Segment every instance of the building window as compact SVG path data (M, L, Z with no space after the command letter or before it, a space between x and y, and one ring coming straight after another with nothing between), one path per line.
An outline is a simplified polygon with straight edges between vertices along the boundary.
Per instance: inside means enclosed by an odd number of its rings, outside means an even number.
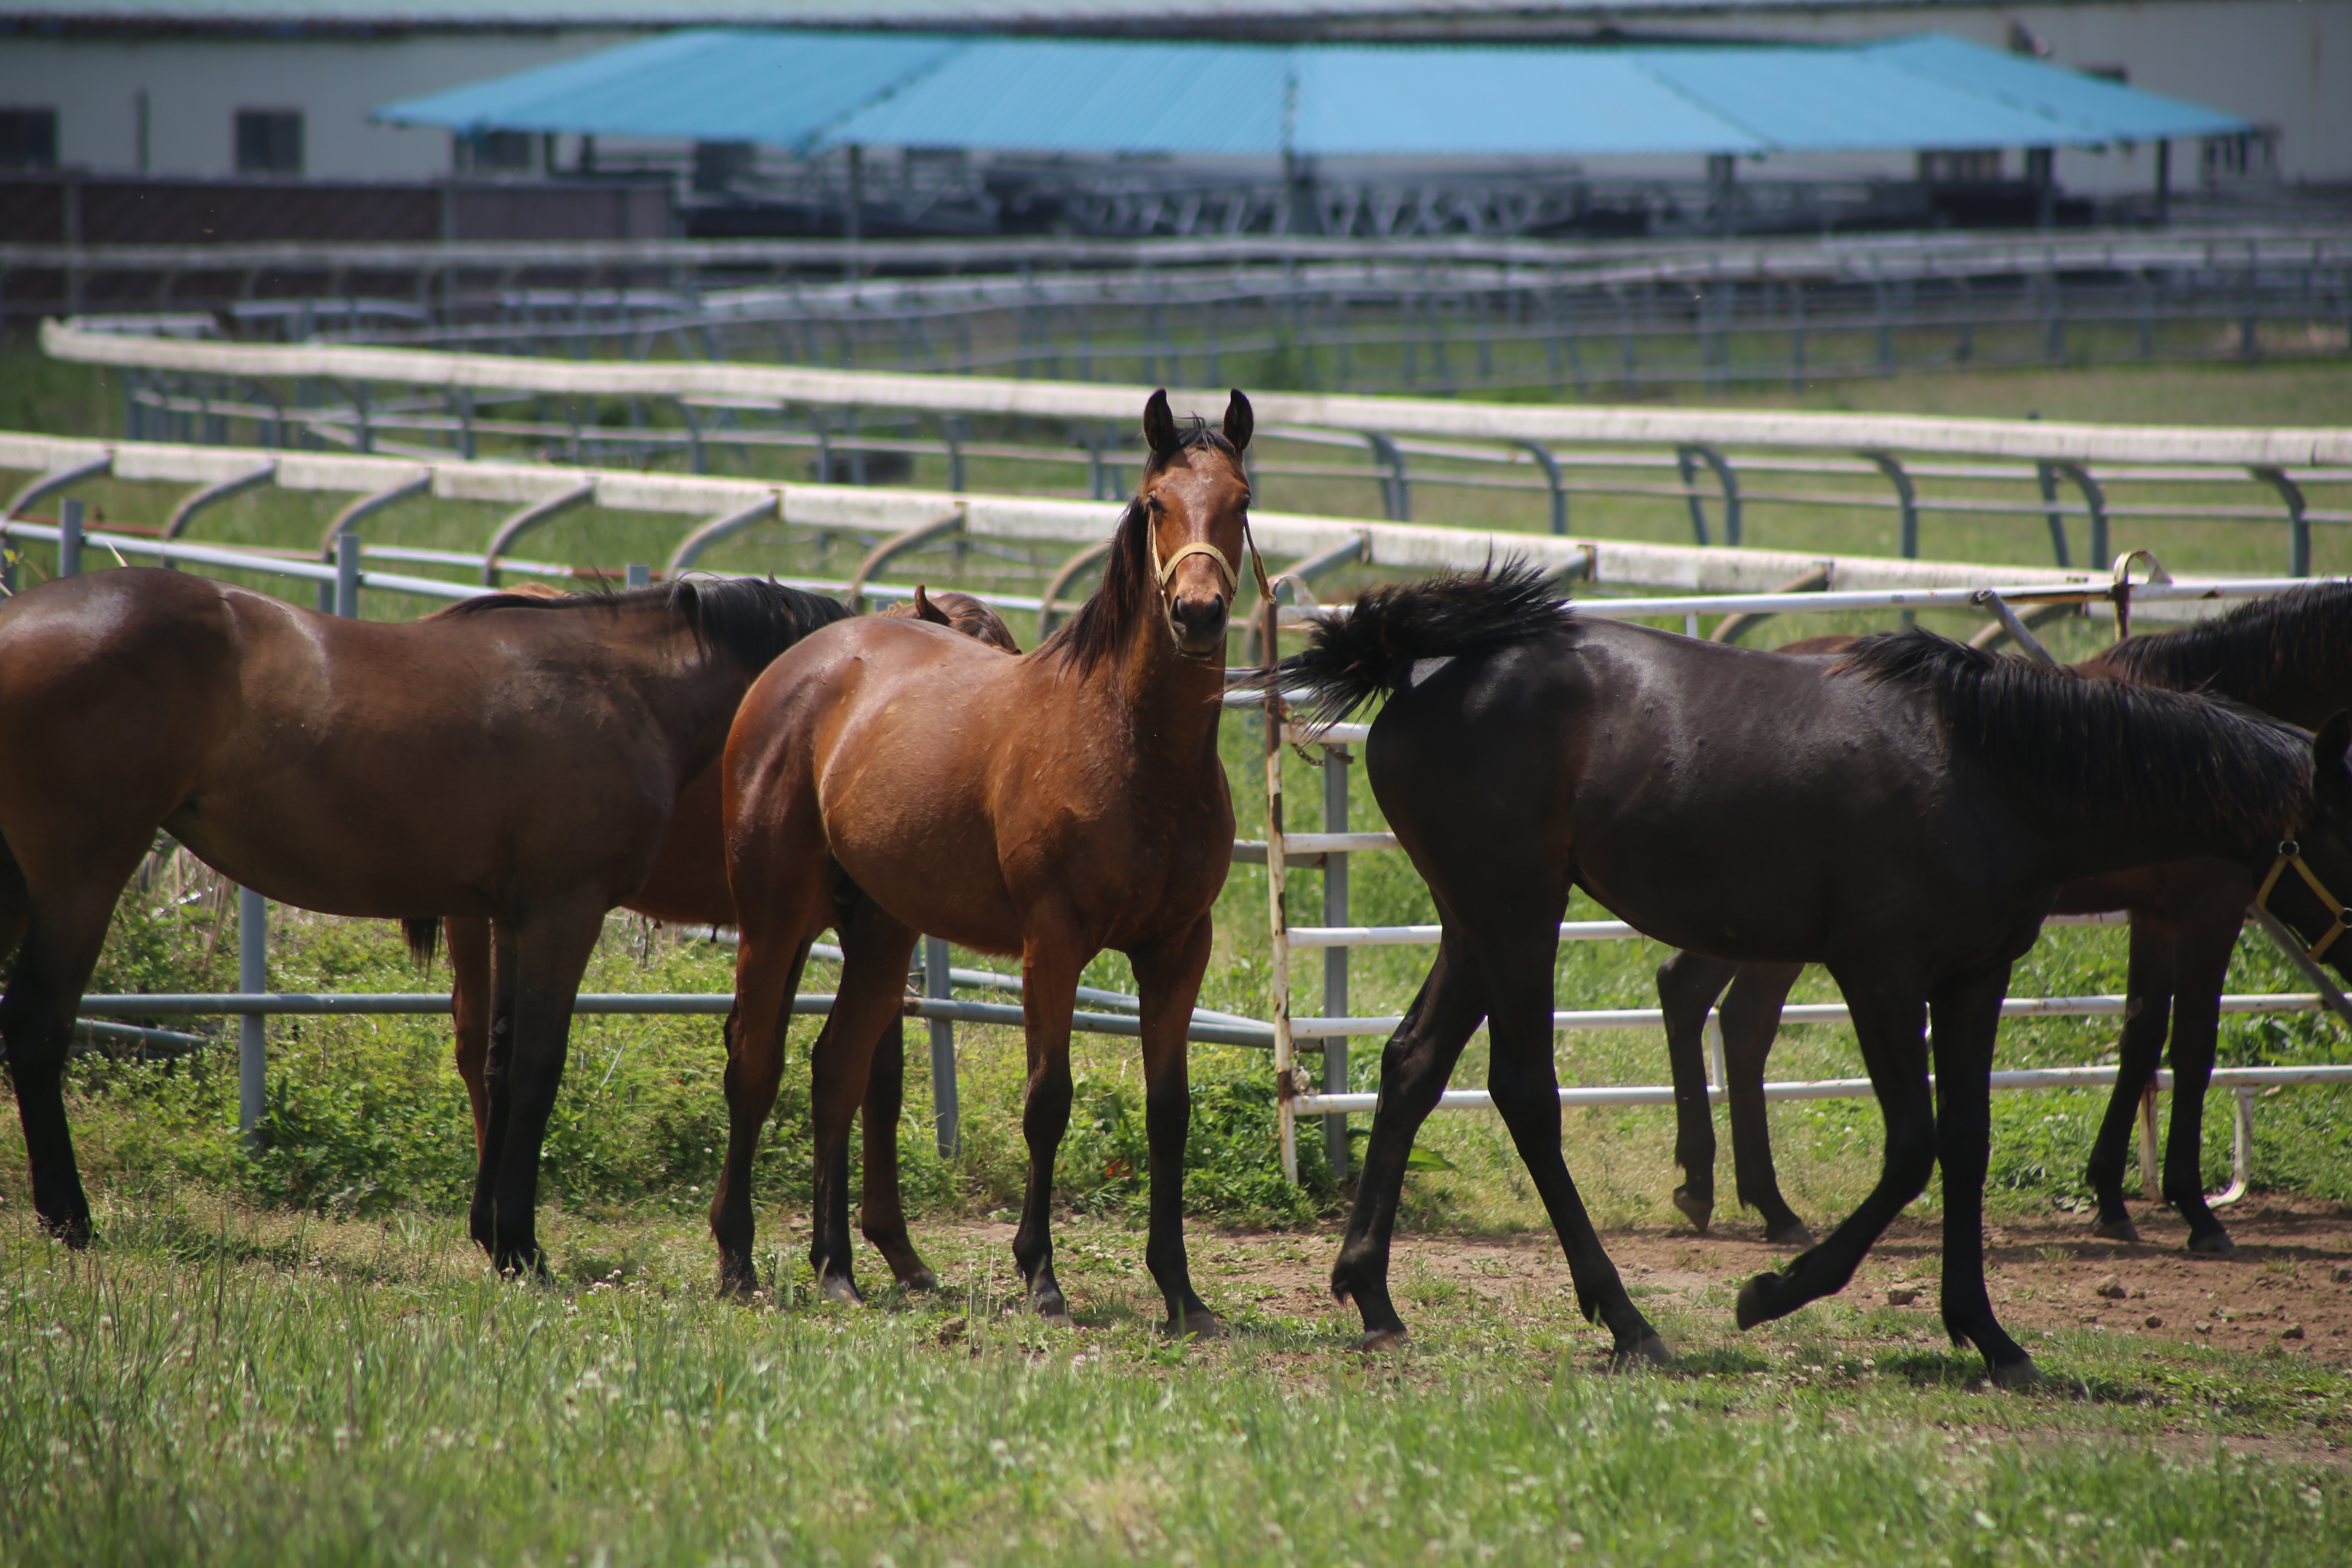
M2002 154L2000 149L1983 150L1922 150L1917 155L1918 179L1930 185L1998 183L2002 174Z
M57 110L53 108L0 107L0 168L21 169L48 169L57 166Z
M299 110L238 110L235 116L236 168L240 174L300 174L303 170L303 123Z

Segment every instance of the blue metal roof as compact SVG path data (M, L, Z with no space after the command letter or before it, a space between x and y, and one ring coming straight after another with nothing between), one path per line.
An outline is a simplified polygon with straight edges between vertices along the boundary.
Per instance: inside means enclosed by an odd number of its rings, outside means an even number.
M679 32L380 109L377 118L402 123L761 142L803 152L846 143L985 147L1024 152L1229 154L1582 156L1618 153L1723 153L2092 144L2226 133L2246 123L2210 110L1938 35L1854 46L1517 46L1266 45L730 30Z

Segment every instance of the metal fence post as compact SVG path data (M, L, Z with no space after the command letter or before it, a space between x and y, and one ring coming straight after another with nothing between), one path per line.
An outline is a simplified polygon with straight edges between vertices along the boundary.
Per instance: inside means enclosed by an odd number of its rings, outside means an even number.
M1349 752L1336 746L1324 749L1324 831L1331 833L1349 832ZM1349 924L1349 856L1342 851L1327 852L1323 875L1323 924L1339 928ZM1342 944L1325 949L1323 963L1323 1013L1328 1017L1348 1016L1349 949ZM1345 1093L1349 1089L1349 1037L1340 1035L1323 1040L1322 1088L1326 1093ZM1337 1180L1344 1180L1349 1170L1347 1116L1330 1112L1322 1118L1328 1161Z
M2256 467L2250 470L2256 479L2271 486L2286 504L2290 529L2290 575L2302 578L2310 575L2311 552L2310 524L2306 513L2306 499L2300 487L2279 468Z
M79 499L68 498L61 501L59 509L60 530L58 574L62 577L79 574L81 570L84 504Z
M336 543L336 579L334 584L333 613L339 616L353 618L358 617L362 556L361 537L355 532L347 531L339 535Z
M239 1130L249 1138L255 1136L265 1109L266 1068L266 1017L249 1012L239 1017ZM253 889L239 889L238 989L248 995L267 992L268 902Z
M960 1149L959 1096L953 1025L948 1018L928 1019L937 1145L941 1159L953 1159ZM940 938L925 936L923 963L925 997L945 1001L952 996L949 943Z

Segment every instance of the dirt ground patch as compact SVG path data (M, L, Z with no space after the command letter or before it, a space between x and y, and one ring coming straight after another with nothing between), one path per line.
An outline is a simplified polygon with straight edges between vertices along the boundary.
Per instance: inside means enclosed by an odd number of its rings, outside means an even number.
M2086 1330L2132 1338L2250 1352L2277 1351L2323 1365L2352 1368L2352 1212L2318 1203L2270 1203L2224 1212L2239 1250L2228 1258L2192 1256L2183 1249L2187 1226L2168 1213L2138 1210L2139 1245L2092 1239L2084 1217L2066 1214L1988 1226L1987 1258L1990 1291L2005 1327L2028 1344L2043 1331ZM1428 1320L1439 1298L1465 1291L1495 1315L1572 1318L1570 1276L1556 1242L1545 1234L1507 1237L1399 1236L1391 1275L1407 1321ZM1327 1280L1339 1237L1337 1228L1263 1234L1193 1228L1191 1249L1198 1285L1215 1307L1349 1325L1354 1311L1331 1303ZM1704 1237L1663 1226L1604 1231L1603 1241L1638 1300L1686 1307L1729 1331L1729 1298L1750 1276L1787 1262L1790 1251L1762 1243L1759 1226L1736 1219ZM1890 1227L1838 1300L1851 1308L1917 1314L1917 1332L1936 1332L1941 1224L1934 1215L1905 1215ZM1150 1284L1108 1238L1088 1237L1064 1269L1076 1300L1111 1281L1086 1279L1089 1263L1121 1272L1139 1310L1149 1310ZM959 1226L967 1243L1000 1256L1010 1248L1011 1226Z

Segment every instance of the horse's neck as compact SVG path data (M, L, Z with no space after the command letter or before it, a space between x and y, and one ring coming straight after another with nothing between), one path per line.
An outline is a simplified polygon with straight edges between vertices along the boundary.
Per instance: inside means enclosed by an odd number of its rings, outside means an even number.
M632 646L644 649L642 657L628 666L628 679L637 690L655 723L669 735L683 755L700 759L721 747L734 714L752 679L725 652L699 642L690 628L671 624Z
M2234 657L2218 646L2184 645L2182 655L2156 678L2128 676L2103 652L2080 667L2084 673L2227 698L2301 726L2314 729L2334 712L2352 705L2352 658L2336 657L2305 665L2273 668L2266 659Z
M1166 781L1185 788L1188 769L1214 764L1223 687L1223 662L1205 664L1179 656L1160 618L1155 614L1131 637L1124 657L1114 668L1108 660L1086 684L1088 701L1101 712L1108 724L1129 736L1135 775L1139 779Z
M2250 863L2269 853L2277 837L2218 804L2200 810L2164 809L2127 800L2104 799L2083 804L2076 810L2049 810L2049 802L2037 803L2032 814L2039 822L2059 880L2065 881L2187 859L2213 858Z

